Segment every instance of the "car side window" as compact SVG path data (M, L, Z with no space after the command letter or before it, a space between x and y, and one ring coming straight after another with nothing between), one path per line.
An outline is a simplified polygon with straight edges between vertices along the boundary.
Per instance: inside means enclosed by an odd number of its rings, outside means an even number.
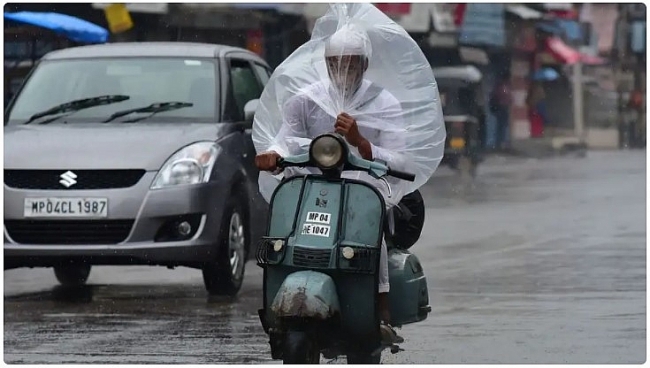
M271 72L268 68L260 64L255 63L254 66L260 80L265 87L269 80L272 73Z
M251 64L246 61L234 59L230 61L230 70L232 97L236 110L236 115L237 120L243 120L244 116L244 107L249 101L260 98L263 88L259 81Z

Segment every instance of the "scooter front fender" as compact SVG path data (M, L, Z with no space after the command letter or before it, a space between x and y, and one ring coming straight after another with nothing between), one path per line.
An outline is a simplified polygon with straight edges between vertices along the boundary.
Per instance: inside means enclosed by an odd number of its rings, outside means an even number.
M271 312L278 318L308 318L320 320L326 320L340 313L340 305L334 281L331 277L323 273L311 271L299 271L290 274L286 277L276 295L271 306Z

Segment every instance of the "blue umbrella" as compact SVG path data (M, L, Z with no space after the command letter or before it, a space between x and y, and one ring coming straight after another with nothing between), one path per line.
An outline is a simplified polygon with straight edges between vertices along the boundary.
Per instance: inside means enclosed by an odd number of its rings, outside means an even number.
M538 70L533 74L532 79L532 80L539 81L550 81L555 80L559 78L559 74L558 72L551 68L543 68Z
M30 12L22 11L24 12L4 13L4 18L10 20L48 29L56 33L63 35L73 41L83 43L104 43L108 41L109 32L105 29L99 26L81 19L64 14L49 12Z

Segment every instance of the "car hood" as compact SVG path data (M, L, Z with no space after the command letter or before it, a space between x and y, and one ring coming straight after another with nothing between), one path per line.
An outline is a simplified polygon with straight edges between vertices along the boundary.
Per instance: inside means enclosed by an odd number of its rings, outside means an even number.
M159 170L168 158L182 147L197 141L215 141L232 129L230 124L189 123L185 124L168 123L148 124L75 124L38 126L34 125L5 126L4 137L4 158L5 169L144 169L150 171Z

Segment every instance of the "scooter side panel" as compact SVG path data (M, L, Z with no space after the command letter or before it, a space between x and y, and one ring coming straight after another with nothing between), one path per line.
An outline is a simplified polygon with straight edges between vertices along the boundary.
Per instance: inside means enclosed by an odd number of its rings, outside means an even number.
M391 322L397 326L419 322L426 319L430 311L428 291L426 279L419 261L415 255L403 250L395 249L390 249L388 256L390 287L389 297L390 303Z

